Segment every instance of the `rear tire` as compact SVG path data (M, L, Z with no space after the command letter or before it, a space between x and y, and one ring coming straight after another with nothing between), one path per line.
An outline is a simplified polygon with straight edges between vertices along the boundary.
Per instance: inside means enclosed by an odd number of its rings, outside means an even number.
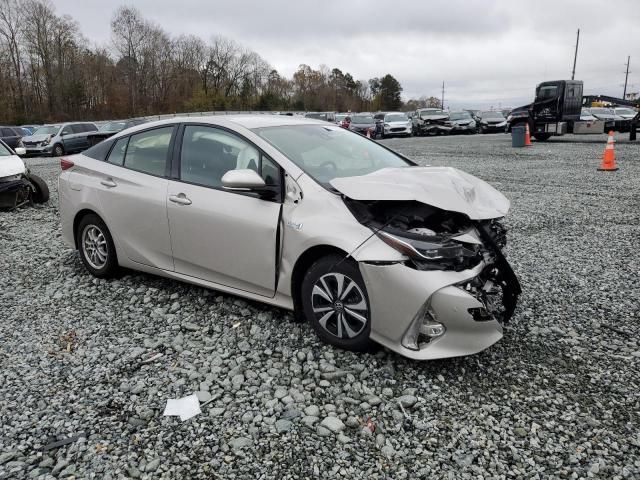
M305 316L320 339L329 344L351 351L365 351L371 348L372 343L369 338L371 328L370 307L365 285L357 264L341 255L333 254L319 259L310 267L303 280L301 290L301 301Z
M102 220L96 214L88 214L81 219L76 230L76 243L82 261L88 271L93 275L99 278L111 278L117 273L118 267L117 256L114 243L108 229Z
M28 177L29 180L32 184L35 190L32 194L32 199L34 203L39 204L44 204L49 200L50 194L48 186L44 180L38 176L33 174L29 174Z

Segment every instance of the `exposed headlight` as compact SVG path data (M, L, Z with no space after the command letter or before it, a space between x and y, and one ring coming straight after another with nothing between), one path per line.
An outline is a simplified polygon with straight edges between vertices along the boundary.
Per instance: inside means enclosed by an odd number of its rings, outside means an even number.
M384 127L387 128L391 127L390 126L389 124L385 123L384 122Z
M456 242L441 243L396 236L380 230L377 234L381 240L393 248L419 263L420 269L429 270L441 270L451 268L452 264L455 266L459 265L460 269L467 268L466 261L471 258L477 258L477 253Z

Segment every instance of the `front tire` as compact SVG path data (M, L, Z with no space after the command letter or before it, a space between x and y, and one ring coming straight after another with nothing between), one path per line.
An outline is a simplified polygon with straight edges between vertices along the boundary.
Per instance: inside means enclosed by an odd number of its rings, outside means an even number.
M549 133L537 133L530 135L533 137L538 141L547 141L552 135Z
M63 155L64 155L64 150L62 146L63 145L57 144L53 147L52 152L52 156L55 157L59 157Z
M316 261L308 271L302 283L301 300L305 316L320 339L332 345L351 351L366 351L372 346L369 338L371 327L369 302L365 285L356 263L340 255L329 255Z
M38 204L42 204L46 203L49 199L50 195L48 186L44 180L38 176L33 174L28 175L29 180L34 187L34 191L32 194L32 199L34 203Z
M117 256L114 243L108 229L102 220L96 214L90 214L83 217L79 223L76 230L76 241L81 259L87 270L93 275L99 278L109 278L114 276L117 272L118 267Z

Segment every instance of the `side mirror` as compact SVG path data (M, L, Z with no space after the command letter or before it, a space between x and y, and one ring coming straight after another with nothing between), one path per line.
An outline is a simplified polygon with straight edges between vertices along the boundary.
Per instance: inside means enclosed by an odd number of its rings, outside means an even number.
M60 135L61 137L67 135L67 132L66 131L62 131L61 133L60 131Z
M15 153L19 156L25 156L26 154L26 149L23 147L19 147L15 148Z
M258 173L250 169L239 169L235 170L231 170L225 173L221 179L223 188L234 191L255 191L264 189L266 186L265 182Z

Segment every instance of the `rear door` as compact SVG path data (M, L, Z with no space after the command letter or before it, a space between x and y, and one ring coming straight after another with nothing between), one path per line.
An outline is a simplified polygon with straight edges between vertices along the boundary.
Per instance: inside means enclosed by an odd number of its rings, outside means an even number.
M275 287L277 256L276 249L282 197L282 173L280 168L254 145L235 133L208 125L186 125L180 138L179 163L174 179L170 180L167 195L167 210L176 272L235 288L270 297L274 295ZM231 192L223 189L221 179L229 169L255 169L268 183L280 187L277 198L264 199L253 193Z
M105 163L96 161L93 182L97 189L101 208L105 216L105 221L131 261L169 271L174 270L166 208L168 163L169 153L172 147L174 126L170 125L147 130L128 137L119 138L114 144Z

